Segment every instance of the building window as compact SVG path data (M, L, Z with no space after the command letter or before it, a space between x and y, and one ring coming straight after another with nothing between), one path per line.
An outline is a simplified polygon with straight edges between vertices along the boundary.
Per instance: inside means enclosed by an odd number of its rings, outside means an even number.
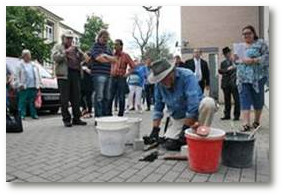
M54 40L54 28L52 24L48 23L47 23L45 27L45 38L49 41L53 42Z

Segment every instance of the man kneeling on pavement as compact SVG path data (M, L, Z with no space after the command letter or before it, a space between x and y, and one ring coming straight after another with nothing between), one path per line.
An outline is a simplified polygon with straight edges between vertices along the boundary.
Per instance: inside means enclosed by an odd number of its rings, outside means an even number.
M163 111L166 104L166 106L172 122L172 126L170 126L164 135L164 145L167 150L180 150L182 145L186 144L185 135L185 130L189 128L196 130L199 125L210 127L214 114L217 110L215 100L209 97L204 97L197 80L193 72L187 69L181 68L177 68L164 59L163 59L153 62L148 80L151 83L155 83L155 102L153 114L153 128L149 138L152 140L159 141L160 124L163 117Z

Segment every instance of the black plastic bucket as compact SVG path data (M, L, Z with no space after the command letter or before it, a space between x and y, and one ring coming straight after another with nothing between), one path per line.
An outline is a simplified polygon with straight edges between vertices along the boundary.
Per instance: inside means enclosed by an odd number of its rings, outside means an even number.
M233 134L235 133L226 133L226 136L224 140L222 151L222 164L229 167L242 168L246 168L251 167L253 163L253 159L254 149L255 138L253 137L250 139L248 139L249 134L240 133L236 133L236 135Z

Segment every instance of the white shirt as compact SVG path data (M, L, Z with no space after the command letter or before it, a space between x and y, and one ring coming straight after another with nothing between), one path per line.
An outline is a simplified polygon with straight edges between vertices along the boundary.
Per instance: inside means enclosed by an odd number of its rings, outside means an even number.
M194 58L195 68L195 74L199 82L200 81L202 80L201 62L201 59L200 58L198 59Z

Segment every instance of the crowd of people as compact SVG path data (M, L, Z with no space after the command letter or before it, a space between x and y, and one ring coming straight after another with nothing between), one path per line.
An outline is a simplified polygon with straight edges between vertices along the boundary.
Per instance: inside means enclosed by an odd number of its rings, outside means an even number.
M79 47L73 45L73 31L66 31L62 36L62 43L55 46L52 51L52 58L55 64L55 72L61 97L62 120L65 127L70 127L74 125L87 125L81 118L91 118L94 105L94 117L113 116L113 110L118 110L118 116L122 116L133 109L142 114L143 110L143 105L146 101L146 110L151 111L151 105L155 105L152 112L153 126L149 137L151 141L159 141L160 124L165 106L172 121L172 125L164 135L166 148L170 150L177 150L185 143L184 130L190 127L196 128L200 125L211 126L214 112L218 109L214 99L203 94L210 89L210 74L208 62L201 58L203 52L199 49L194 49L193 58L183 62L180 56L174 56L175 64L170 63L167 59L161 59L153 62L149 56L141 60L137 59L133 60L130 55L123 51L123 41L119 39L115 40L113 51L109 44L109 32L102 29L98 34L92 47L88 52L81 51ZM221 87L223 91L225 106L223 120L229 120L231 116L231 95L234 101L234 120L239 120L242 113L243 126L241 131L249 131L260 126L260 119L264 102L264 85L268 79L269 61L269 50L265 42L257 36L255 29L251 26L247 26L242 29L242 35L245 46L245 58L241 58L232 52L229 47L225 47L222 51L225 58L221 64L218 71L222 76ZM31 53L27 50L23 50L19 76L15 87L19 89L19 111L24 120L26 113L26 104L29 105L32 118L37 119L38 117L34 106L34 102L37 91L40 87L41 80L37 69L31 61ZM254 120L251 124L250 115L253 107L255 115ZM196 134L204 136L209 133L204 131ZM68 111L71 104L72 114Z

